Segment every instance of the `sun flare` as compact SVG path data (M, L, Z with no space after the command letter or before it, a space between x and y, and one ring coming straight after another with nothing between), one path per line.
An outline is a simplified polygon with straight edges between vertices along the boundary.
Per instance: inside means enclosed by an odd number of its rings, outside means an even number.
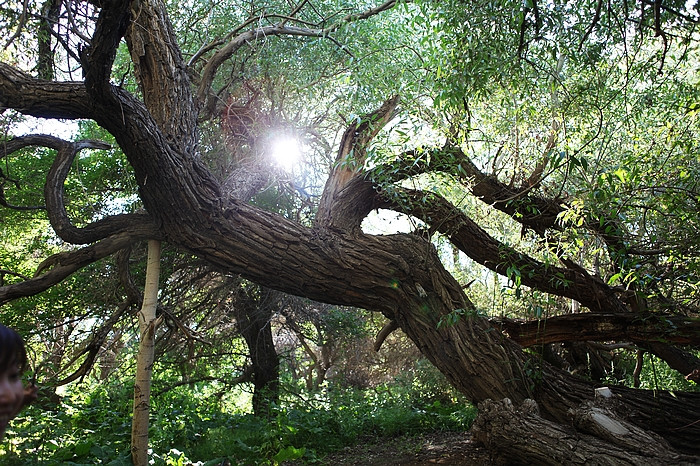
M285 136L272 141L272 156L274 163L286 171L292 171L296 165L300 162L302 153L299 141L295 137Z

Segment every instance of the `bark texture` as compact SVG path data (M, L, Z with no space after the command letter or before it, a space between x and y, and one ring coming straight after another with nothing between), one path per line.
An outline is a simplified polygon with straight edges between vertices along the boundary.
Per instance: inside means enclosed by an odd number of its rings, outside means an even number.
M578 313L551 317L546 319L532 321L492 318L491 322L505 331L509 337L524 347L543 344L568 341L605 341L618 340L640 343L663 342L697 346L700 342L700 320L678 316L661 316L657 315L643 316L631 313L617 314Z

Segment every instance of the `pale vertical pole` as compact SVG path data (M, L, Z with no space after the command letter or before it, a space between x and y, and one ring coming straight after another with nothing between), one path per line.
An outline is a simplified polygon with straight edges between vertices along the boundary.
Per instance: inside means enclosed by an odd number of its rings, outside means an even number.
M135 466L148 466L148 432L149 424L150 392L153 366L155 355L154 351L155 343L156 312L158 297L161 250L161 241L151 240L148 243L148 254L143 304L141 310L138 315L140 339L137 357L137 365L134 389L134 401L132 427L131 446L132 461Z

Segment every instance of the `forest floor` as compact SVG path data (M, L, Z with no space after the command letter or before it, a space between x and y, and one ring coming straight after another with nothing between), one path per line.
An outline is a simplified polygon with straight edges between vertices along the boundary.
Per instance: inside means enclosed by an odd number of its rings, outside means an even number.
M440 432L414 436L404 436L391 439L383 438L370 439L326 456L321 464L336 466L360 466L391 465L412 466L435 465L490 465L491 461L484 448L478 445L472 440L470 432Z

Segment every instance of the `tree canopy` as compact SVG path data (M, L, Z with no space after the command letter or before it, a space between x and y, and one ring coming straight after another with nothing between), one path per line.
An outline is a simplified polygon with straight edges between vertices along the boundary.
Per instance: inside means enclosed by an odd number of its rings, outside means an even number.
M0 173L2 248L0 259L0 312L4 323L26 329L37 325L49 333L82 319L83 349L55 380L70 381L87 374L100 349L142 300L131 273L142 274L130 253L146 240L163 241L167 289L202 310L222 308L224 300L214 291L249 280L259 286L331 304L381 312L388 321L377 339L377 349L392 330L401 329L458 390L473 402L508 399L526 413L540 412L547 422L564 422L572 411L595 399L594 388L616 382L612 359L653 354L686 378L678 392L613 387L614 410L635 428L664 438L654 455L663 460L698 450L700 399L693 391L700 380L698 283L699 165L698 11L690 3L669 1L611 4L601 2L357 1L163 2L159 0L47 0L39 4L11 1L0 9L4 50L0 55L0 104L4 126ZM74 122L71 136L32 132L33 118ZM401 215L406 230L369 231L368 222L379 212ZM187 336L175 345L196 344L182 316L165 307L158 311L172 321L166 331ZM576 429L628 449L643 448L605 435L579 421ZM285 168L273 158L282 139L282 156L300 155L301 161ZM236 313L234 320L265 328L264 319ZM237 294L240 311L258 290Z

